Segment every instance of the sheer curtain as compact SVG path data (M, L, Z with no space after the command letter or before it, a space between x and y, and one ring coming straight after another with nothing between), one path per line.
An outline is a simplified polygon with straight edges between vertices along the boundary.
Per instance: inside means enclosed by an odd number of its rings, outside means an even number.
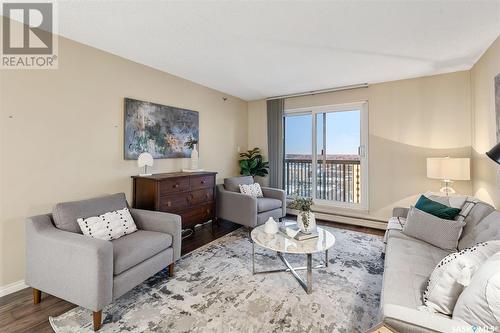
M283 133L284 99L267 100L267 115L268 137L268 156L270 169L269 170L269 186L282 189L283 187L283 158L284 160L283 151Z

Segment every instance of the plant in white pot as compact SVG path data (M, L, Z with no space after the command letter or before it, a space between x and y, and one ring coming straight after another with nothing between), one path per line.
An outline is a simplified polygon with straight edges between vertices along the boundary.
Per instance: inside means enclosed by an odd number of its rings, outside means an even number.
M293 201L288 205L289 208L294 209L299 211L297 217L297 224L303 233L310 233L314 231L316 227L315 217L311 210L311 206L313 205L313 198L295 196Z

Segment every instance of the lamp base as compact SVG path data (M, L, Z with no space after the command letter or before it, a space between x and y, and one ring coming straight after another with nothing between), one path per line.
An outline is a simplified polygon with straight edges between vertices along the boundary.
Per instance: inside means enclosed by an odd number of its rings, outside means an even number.
M456 192L450 185L454 182L450 180L444 180L444 188L443 186L440 190L441 193L445 193L447 197L448 196L451 194L457 193Z

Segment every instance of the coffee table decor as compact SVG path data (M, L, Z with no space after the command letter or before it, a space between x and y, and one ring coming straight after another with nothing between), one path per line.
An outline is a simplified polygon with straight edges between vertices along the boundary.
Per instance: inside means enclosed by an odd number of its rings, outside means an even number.
M328 267L328 251L335 243L335 237L328 231L320 227L316 227L317 237L305 240L297 240L281 232L274 234L269 234L264 231L264 226L262 225L255 228L251 231L252 247L252 270L253 274L261 274L283 272L290 272L308 294L312 293L312 269L324 268ZM276 252L278 258L282 261L286 268L282 268L260 271L256 271L255 266L255 244L272 251ZM285 253L290 254L302 254L306 255L307 263L305 267L293 267L284 256ZM324 253L324 261L318 265L313 267L312 262L312 255L316 253ZM292 228L297 225L294 223L287 222L280 228ZM302 270L306 270L306 280L300 277L298 272Z

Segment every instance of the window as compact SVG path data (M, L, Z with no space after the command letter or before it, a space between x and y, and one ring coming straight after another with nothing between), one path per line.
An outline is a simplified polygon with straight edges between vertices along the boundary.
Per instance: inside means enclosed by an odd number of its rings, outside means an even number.
M349 208L368 209L368 174L367 170L368 154L367 148L368 126L367 103L358 103L286 110L284 122L284 186L288 196L299 195L313 198L316 204L334 205Z

